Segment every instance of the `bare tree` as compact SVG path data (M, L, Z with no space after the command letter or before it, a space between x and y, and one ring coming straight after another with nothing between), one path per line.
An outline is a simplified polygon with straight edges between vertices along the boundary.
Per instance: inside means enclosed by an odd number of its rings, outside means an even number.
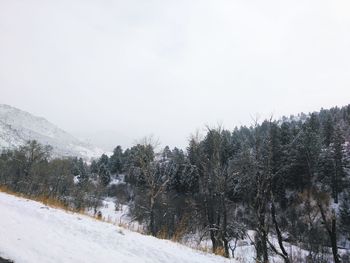
M227 194L230 189L228 171L228 156L224 155L228 143L225 136L229 136L231 135L221 128L223 127L213 128L207 127L207 135L201 142L196 141L197 146L194 147L198 150L196 154L197 166L200 172L200 193L203 197L205 210L206 224L206 231L209 235L212 242L212 249L215 254L219 248L223 248L224 256L229 258L229 244L228 225L229 227L227 208Z
M157 200L166 190L168 184L170 180L170 173L163 169L161 169L162 163L157 162L148 158L143 158L142 153L138 160L140 167L140 171L146 187L147 189L148 200L149 226L150 231L153 236L156 236L157 232L155 226L155 205ZM143 144L142 146L146 149L155 149L159 144L158 140L154 140L152 136L147 138L143 139Z
M326 230L330 240L332 251L334 262L335 263L339 263L341 262L339 252L338 254L337 239L337 225L336 221L337 217L334 209L325 208L319 200L318 199L317 203L321 216L323 224Z

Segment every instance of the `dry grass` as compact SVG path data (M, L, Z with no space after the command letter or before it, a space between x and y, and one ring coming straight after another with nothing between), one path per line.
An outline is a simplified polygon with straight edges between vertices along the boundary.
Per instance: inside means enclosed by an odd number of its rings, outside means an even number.
M189 216L184 216L181 220L177 226L175 230L175 232L172 238L172 241L176 242L180 242L183 238L186 233L187 227L187 223L189 219Z
M224 247L218 247L215 252L216 255L223 256L224 258L225 254L225 250Z
M158 233L157 233L156 237L160 239L168 239L169 235L169 233L165 226L164 225Z
M44 195L40 196L32 196L21 193L15 192L9 189L5 186L0 186L0 192L6 193L14 196L31 200L36 201L42 203L47 206L58 209L63 210L66 212L71 212L81 214L99 221L111 224L127 229L131 230L128 224L123 222L113 222L111 218L109 217L106 218L97 214L95 215L94 216L88 213L83 209L78 210L68 206L67 204L57 199L48 197ZM143 234L145 234L143 229L141 227L137 227L139 228L131 231L137 232Z
M21 193L15 192L9 189L5 186L0 186L0 192L3 192L8 194L13 195L17 197L24 198L36 201L44 204L45 205L55 208L60 209L71 212L81 212L78 210L76 210L68 206L68 205L61 201L57 199L43 195L36 196L32 196Z
M205 253L212 253L212 251L211 247L210 247L206 245L201 245L199 244L195 246L191 246L191 248L197 250L201 251Z
M79 210L74 209L61 201L56 199L45 196L34 196L26 195L22 193L15 192L9 189L5 186L0 186L0 192L6 193L17 197L24 198L42 203L47 206L58 209L63 210L66 212L71 212L80 214L94 219L99 221L115 225L125 229L145 235L148 235L140 225L137 229L131 229L128 223L122 222L112 222L111 218L106 218L102 216L95 215L95 216L89 214L85 211L83 209ZM207 253L212 253L211 247L200 245L194 246L190 246L181 242L182 237L185 233L185 222L185 218L179 225L175 232L174 236L171 241L190 247L193 249ZM163 239L167 239L168 234L165 228L158 233L157 238ZM224 256L224 249L218 248L216 255Z

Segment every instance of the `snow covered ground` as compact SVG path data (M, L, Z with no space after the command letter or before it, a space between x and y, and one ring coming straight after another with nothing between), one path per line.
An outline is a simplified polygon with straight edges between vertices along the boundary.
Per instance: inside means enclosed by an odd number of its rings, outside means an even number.
M101 222L89 217L56 209L50 208L40 203L0 192L0 257L12 259L15 263L60 262L121 262L125 263L144 262L197 262L204 263L237 262L217 256L203 253L191 249L187 247L170 241L162 240L129 231L108 223Z
M96 210L101 212L103 220L118 225L126 226L129 230L138 231L145 231L144 226L136 221L132 220L129 215L129 206L120 204L116 211L116 198L105 198L102 202L102 206ZM235 251L235 261L232 260L231 262L255 263L255 249L251 242L254 238L254 231L249 230L247 238L238 241ZM182 240L180 242L188 247L199 248L204 251L211 251L211 239L203 239L198 245L198 241L203 233L198 233L196 234L189 234ZM308 253L296 246L284 242L285 247L288 251L289 255L292 255L292 259L299 258L304 258ZM270 263L283 263L284 261L278 255L270 255ZM277 238L270 237L271 242L278 248ZM113 179L113 184L117 184L124 180ZM94 215L94 210L90 210L86 212L93 217ZM231 246L234 246L233 242Z
M135 231L141 232L144 231L144 227L135 220L132 220L129 215L129 206L127 205L119 204L116 210L116 199L114 198L105 198L102 202L102 206L97 209L97 211L101 212L102 217L103 221L106 221L117 225L121 225L125 227L130 230ZM93 209L90 210L86 211L86 213L92 216L96 216Z
M121 225L132 231L145 231L144 226L138 222L131 219L129 213L129 206L120 204L116 210L116 198L109 198L111 197L103 199L101 207L96 210L101 212L103 220L117 225ZM250 241L254 239L254 231L250 230L247 237L243 240L238 241L235 251L235 260L230 262L234 262L255 263L255 248ZM211 251L211 239L203 239L199 244L198 241L203 233L198 233L196 234L188 234L180 242L188 247L196 249L199 248L204 251ZM288 251L287 252L295 259L305 258L307 251L305 251L296 246L284 242L285 247ZM278 255L270 255L270 262L275 263L283 263L284 261ZM278 248L277 238L270 237L271 242ZM85 211L90 215L94 217L94 211L92 210ZM124 180L119 180L114 179L114 184L117 184ZM231 246L235 246L233 242Z
M0 192L0 257L11 259L16 263L59 262L127 262L195 262L208 263L212 262L233 263L243 262L248 263L254 263L255 250L249 238L239 241L235 253L235 259L228 259L194 250L188 247L200 247L210 249L211 244L209 240L203 240L199 245L197 236L188 239L185 246L169 241L147 236L116 226L122 224L133 230L139 230L143 227L136 222L130 223L127 205L122 205L115 211L115 200L109 197L103 201L103 206L99 208L103 215L103 219L112 223L102 222L90 217L45 206L41 203L26 199L17 197ZM307 252L294 245L284 243L290 256L297 262L304 262L300 258L305 258ZM282 263L282 259L276 255L270 255L270 262L275 263ZM272 242L277 246L277 239L270 237ZM248 231L249 236L253 240L253 231ZM92 216L94 211L88 211Z

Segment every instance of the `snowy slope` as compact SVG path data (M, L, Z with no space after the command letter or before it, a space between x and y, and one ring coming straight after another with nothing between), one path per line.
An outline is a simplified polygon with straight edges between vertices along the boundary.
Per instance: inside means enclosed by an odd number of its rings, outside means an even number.
M43 118L35 116L29 113L7 105L0 104L0 148L13 148L23 144L28 140L36 140L43 144L53 146L53 154L56 156L74 156L83 157L87 159L100 156L103 152L102 150L92 146L77 139L73 136L57 127Z
M158 262L205 263L236 262L221 257L202 253L170 241L161 240L151 237L128 231L110 224L98 221L92 218L47 207L40 203L0 193L0 256L11 259L17 263L58 262L73 262L77 263L100 262L120 262L127 263Z

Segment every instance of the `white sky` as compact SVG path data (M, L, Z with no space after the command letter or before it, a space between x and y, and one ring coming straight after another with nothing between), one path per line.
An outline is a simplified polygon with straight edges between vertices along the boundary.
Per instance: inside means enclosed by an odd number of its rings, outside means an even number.
M0 103L6 103L46 118L65 130L84 136L103 135L101 139L110 141L113 134L113 144L128 145L131 141L144 135L153 134L164 144L185 146L189 135L205 125L221 123L228 128L238 125L251 123L251 116L257 113L265 117L272 114L277 117L350 103L350 0L295 0L291 1L273 0L197 0L156 1L136 0L121 1L103 0L0 0Z

